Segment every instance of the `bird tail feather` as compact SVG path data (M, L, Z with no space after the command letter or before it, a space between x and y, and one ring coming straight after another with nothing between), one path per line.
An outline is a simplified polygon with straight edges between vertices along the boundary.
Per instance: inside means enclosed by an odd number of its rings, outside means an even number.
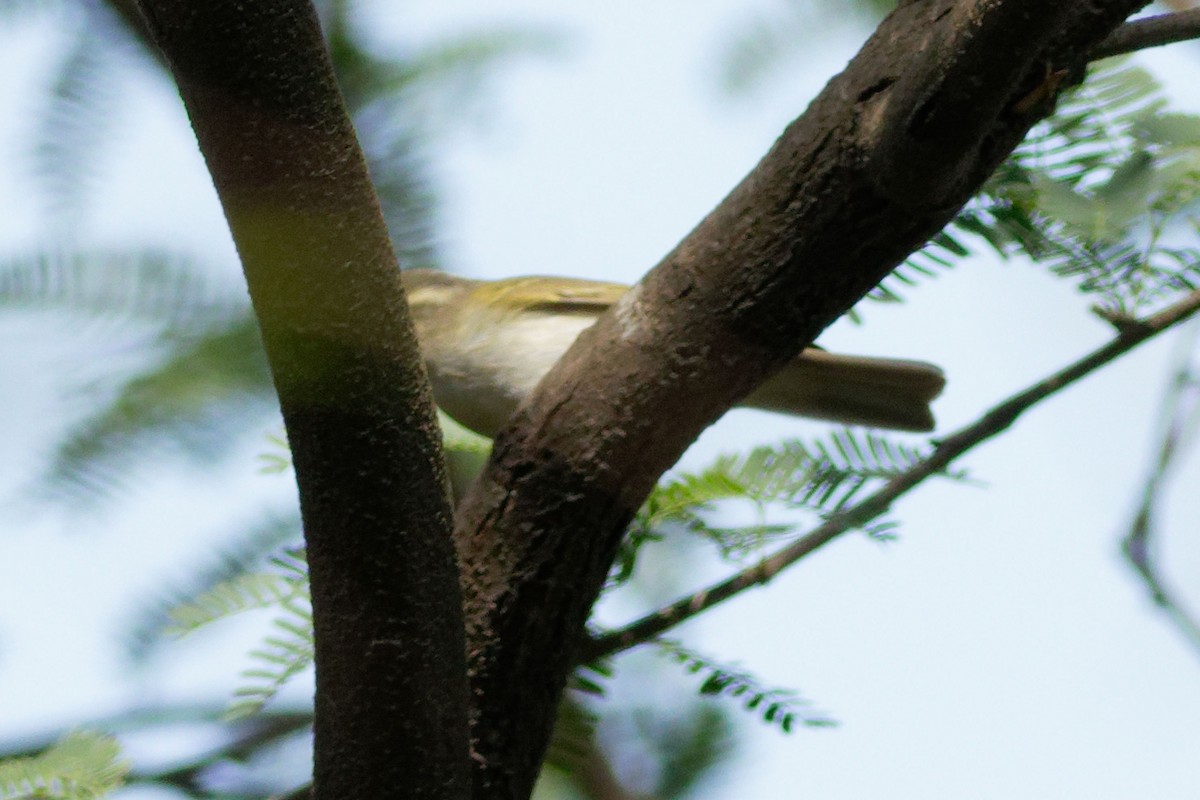
M764 410L808 416L844 423L911 431L930 431L935 426L930 403L943 389L946 380L941 369L927 362L834 354L820 349L809 348L769 379L746 399L745 405Z

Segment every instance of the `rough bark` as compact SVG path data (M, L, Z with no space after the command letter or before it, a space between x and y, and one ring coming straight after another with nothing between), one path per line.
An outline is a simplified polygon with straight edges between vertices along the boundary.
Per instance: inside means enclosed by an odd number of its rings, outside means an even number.
M238 247L281 403L299 484L313 598L317 676L314 788L316 798L462 798L469 792L467 697L461 605L437 426L382 216L324 49L315 13L307 0L142 0L142 11L172 68Z
M460 508L455 530L464 571L477 798L527 798L538 770L558 698L586 620L626 525L654 483L703 429L805 345L950 219L1050 106L1064 79L1081 74L1089 49L1143 3L1137 0L1053 4L1036 0L904 1L738 187L559 362L498 438L489 466Z

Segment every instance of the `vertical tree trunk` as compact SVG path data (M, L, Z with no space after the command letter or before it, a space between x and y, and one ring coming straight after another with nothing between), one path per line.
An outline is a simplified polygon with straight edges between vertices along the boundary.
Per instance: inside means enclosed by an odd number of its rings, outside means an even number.
M287 427L299 486L313 596L316 666L314 797L321 798L465 798L468 794L467 691L461 604L438 429L385 226L323 45L316 16L308 0L143 0L141 7L174 72L241 256Z

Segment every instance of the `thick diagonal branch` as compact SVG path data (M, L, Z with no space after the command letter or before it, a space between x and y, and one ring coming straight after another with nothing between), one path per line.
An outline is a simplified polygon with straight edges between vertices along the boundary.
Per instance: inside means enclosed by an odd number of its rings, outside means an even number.
M464 570L478 798L525 798L533 782L565 675L572 665L586 616L611 563L624 528L658 477L705 427L799 350L948 221L1052 103L1065 75L1080 74L1085 54L1142 3L1138 0L1106 0L1085 4L994 0L902 2L851 63L786 131L754 171L604 319L583 334L497 439L491 463L458 512L457 533Z

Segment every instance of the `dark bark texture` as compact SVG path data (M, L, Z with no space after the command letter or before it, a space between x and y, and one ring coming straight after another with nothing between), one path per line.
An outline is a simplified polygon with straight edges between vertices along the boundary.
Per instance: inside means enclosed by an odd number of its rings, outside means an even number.
M463 798L469 793L467 690L461 605L439 436L414 335L407 315L385 226L323 45L317 18L308 0L144 0L140 5L156 41L171 65L238 247L284 414L300 491L313 598L317 677L314 788L316 798Z
M1080 76L1090 49L1144 3L1138 0L1054 4L1037 0L903 0L842 74L836 77L734 191L597 325L584 333L499 436L489 466L459 509L455 532L463 565L477 798L525 798L536 777L558 699L590 611L626 525L655 482L702 430L804 346L953 217L1038 118L1049 112L1064 76Z

